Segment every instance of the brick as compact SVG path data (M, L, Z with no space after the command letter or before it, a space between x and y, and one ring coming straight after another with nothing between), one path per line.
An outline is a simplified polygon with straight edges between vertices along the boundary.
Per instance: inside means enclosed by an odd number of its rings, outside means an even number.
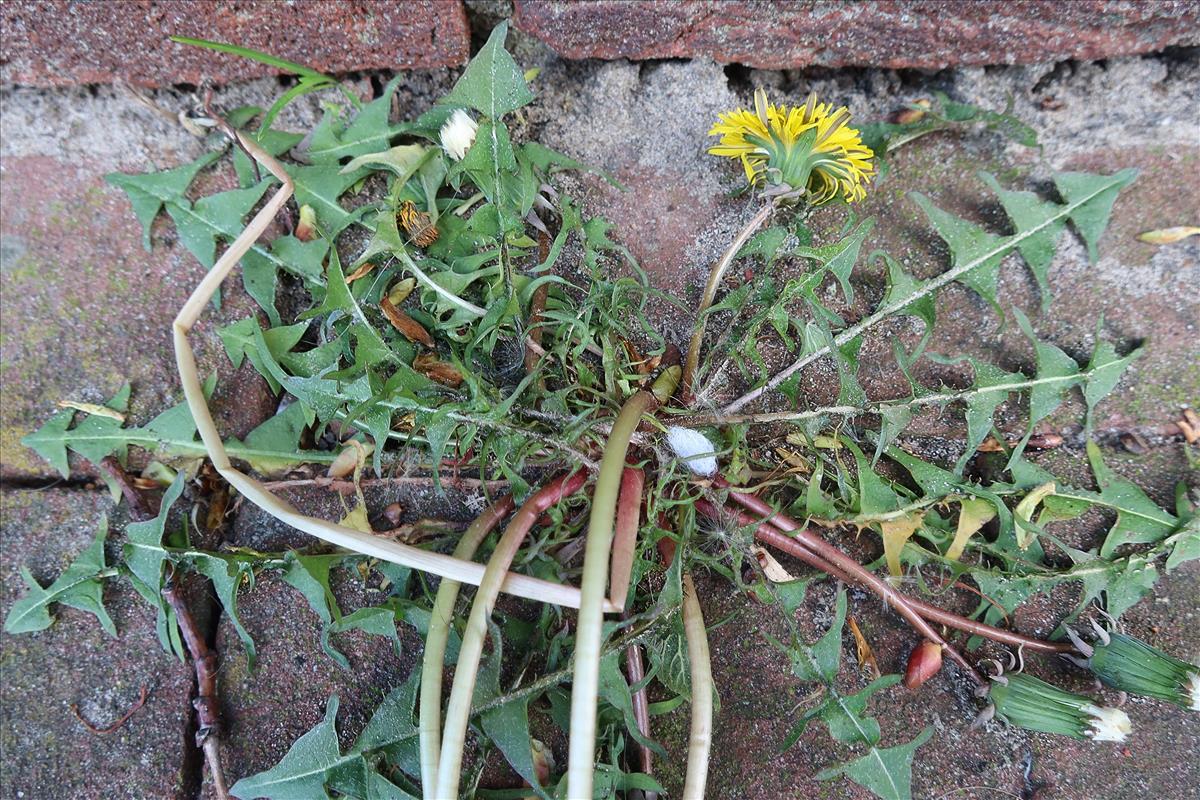
M92 164L67 162L46 155L5 159L0 239L5 247L0 286L4 296L0 375L4 388L0 412L0 475L9 478L48 476L51 468L19 442L55 412L57 400L105 401L127 381L133 384L130 423L142 424L181 398L169 325L206 269L173 239L173 225L164 217L157 223L154 250L143 250L140 230L121 191L105 183ZM265 383L248 369L233 370L216 335L216 327L253 314L256 308L235 279L227 282L221 311L208 311L193 337L204 376L215 370L227 382L214 402L221 426L241 437L273 412L273 402ZM72 455L73 475L95 475L95 467Z
M190 796L186 745L193 671L162 651L155 632L155 614L124 578L108 582L103 597L120 636L114 641L92 616L76 609L51 606L56 622L43 632L0 636L0 658L5 679L0 684L0 738L5 756L0 762L0 793L5 798L98 800L173 800ZM13 602L26 592L17 570L24 565L46 586L92 541L103 513L112 508L105 493L46 489L42 491L7 491L0 495L0 539L5 557L0 568L0 613L6 615ZM143 685L149 689L148 699L123 727L106 736L87 731L71 711L73 703L93 725L103 728L118 720L135 702ZM118 563L118 541L110 543L108 564ZM117 540L115 523L110 529L110 539Z
M1195 4L1184 2L1131 3L1108 0L1076 0L1070 3L1034 2L983 3L958 0L881 0L867 4L826 1L786 2L697 0L658 2L647 0L597 0L586 4L553 0L515 0L514 25L568 58L649 59L700 57L772 70L813 66L877 66L893 68L942 68L953 65L1017 64L1070 59L1095 59L1152 52L1171 46L1200 44L1200 12Z
M459 0L309 0L285 3L251 0L193 3L180 0L111 0L107 2L30 1L5 3L0 13L5 33L0 48L0 83L42 86L61 86L126 81L141 86L165 86L182 83L199 84L204 78L223 83L276 74L280 71L241 57L170 42L169 35L180 35L242 45L328 73L374 68L413 69L462 65L469 58L469 32L464 8Z

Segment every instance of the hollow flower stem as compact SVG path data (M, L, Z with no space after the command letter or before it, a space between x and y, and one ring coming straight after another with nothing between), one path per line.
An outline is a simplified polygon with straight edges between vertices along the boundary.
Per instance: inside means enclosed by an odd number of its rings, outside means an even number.
M690 667L692 707L685 783L682 794L683 800L704 800L712 737L713 705L713 683L708 640L703 617L691 575L685 572L682 577L683 587L683 620Z
M489 621L508 569L526 536L540 515L553 505L582 488L587 476L585 471L557 477L530 496L509 522L488 563L475 598L463 637L446 714L446 721L438 764L435 798L457 798L466 733L470 717L471 704Z
M698 307L695 325L684 362L681 380L681 395L684 403L691 404L692 388L699 362L700 353L707 321L707 311L712 305L725 274L737 255L748 240L769 217L774 209L774 202L768 202L746 223L711 271Z
M436 800L436 776L440 754L443 663L455 606L462 582L446 578L440 583L433 608L423 656L419 712L419 743L422 783L424 800ZM514 501L509 494L484 511L464 532L453 552L454 559L470 560L482 542L513 509Z
M591 798L592 794L601 642L606 583L608 575L618 494L630 440L644 414L654 409L659 401L650 391L639 391L626 401L615 421L604 450L597 476L586 541L574 656L575 674L572 688L567 781L567 797L572 798Z

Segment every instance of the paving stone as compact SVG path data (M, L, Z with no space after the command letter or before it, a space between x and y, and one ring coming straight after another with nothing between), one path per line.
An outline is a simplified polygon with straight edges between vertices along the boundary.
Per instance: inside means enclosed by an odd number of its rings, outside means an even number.
M397 623L402 645L399 655L387 639L354 631L333 635L333 643L349 658L350 670L343 669L321 650L320 637L322 624L300 593L272 572L259 575L253 589L239 594L239 614L257 645L257 669L250 673L245 652L228 617L221 619L217 639L220 661L222 709L228 733L223 744L223 761L231 778L244 777L273 766L297 738L322 719L327 699L334 694L342 700L338 723L343 745L351 743L386 694L407 679L412 669L419 669L423 638L409 625ZM443 497L421 482L387 481L367 486L368 505L372 518L378 520L385 505L399 501L405 510L404 521L426 518L457 520L465 525L479 496L473 488L449 488ZM231 543L261 551L321 547L321 543L278 522L248 503L240 512L231 532ZM343 614L386 601L388 593L380 589L380 575L374 572L367 581L353 568L336 568L332 574L332 588ZM345 513L337 492L309 486L292 488L280 493L300 510L316 517L337 520Z
M469 57L469 31L465 11L460 0L358 0L348 3L331 0L309 0L299 3L276 3L265 0L206 2L201 8L183 0L112 0L100 3L51 2L7 2L0 12L5 35L0 52L0 83L42 86L63 86L124 81L143 86L197 85L207 79L222 83L277 74L281 71L247 59L171 42L169 36L201 38L244 46L324 72L344 72L363 69L407 69L462 65Z
M702 58L772 69L790 69L814 65L936 69L957 65L1012 64L1071 59L1095 59L1152 52L1169 46L1196 44L1200 16L1191 2L1123 3L1110 0L1077 0L1071 3L1017 2L998 4L951 0L918 0L845 3L828 0L801 2L768 2L764 0L659 2L648 0L600 0L584 3L555 0L514 0L514 25L568 58L636 59Z
M51 468L18 441L54 414L59 399L103 403L128 380L133 386L129 422L140 425L181 399L170 331L173 318L206 271L176 239L173 226L164 213L155 225L151 251L143 250L141 229L123 192L102 180L109 171L145 172L178 165L203 153L201 143L147 115L141 118L133 100L108 93L102 98L79 101L88 111L72 121L73 136L40 139L27 128L5 139L2 164L3 192L0 196L0 239L3 257L0 281L5 310L0 319L0 475L6 479L48 476ZM213 401L214 413L230 435L243 435L273 412L274 402L263 383L247 365L233 371L216 334L216 327L255 313L236 276L225 284L223 308L206 312L191 337L203 376L218 371L222 385ZM55 110L20 94L6 96L6 111L15 126L46 110L49 121L56 119ZM98 147L90 157L77 151L83 141L102 139L106 127L121 140ZM213 191L231 176L215 170L202 178ZM73 456L72 469L75 475L95 475L95 467Z
M154 613L125 580L107 581L103 599L120 635L115 641L106 634L93 616L71 608L51 606L56 620L50 628L33 634L0 634L0 715L0 737L5 755L0 764L0 797L30 800L125 798L129 800L181 800L195 790L185 748L194 678L191 668L163 652L156 635ZM102 516L112 508L106 493L65 490L5 491L0 494L0 536L4 557L0 570L0 613L5 614L26 590L17 570L24 565L46 586L92 541ZM103 729L117 720L135 703L143 686L150 690L146 702L123 727L108 736L89 733L71 711L73 704L94 725ZM118 563L119 543L110 543L108 563Z

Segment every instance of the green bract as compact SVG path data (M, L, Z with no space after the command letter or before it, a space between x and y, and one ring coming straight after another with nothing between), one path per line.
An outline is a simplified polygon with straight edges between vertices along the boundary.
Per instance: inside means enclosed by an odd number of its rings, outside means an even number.
M1179 660L1133 637L1120 633L1110 633L1108 643L1096 642L1088 665L1097 678L1107 686L1133 694L1157 698L1194 710L1200 710L1200 667Z
M1012 673L995 679L989 695L997 717L1012 725L1030 730L1068 736L1079 739L1090 738L1097 741L1123 741L1132 728L1128 718L1120 709L1096 706L1088 698L1061 690L1037 678L1020 673Z

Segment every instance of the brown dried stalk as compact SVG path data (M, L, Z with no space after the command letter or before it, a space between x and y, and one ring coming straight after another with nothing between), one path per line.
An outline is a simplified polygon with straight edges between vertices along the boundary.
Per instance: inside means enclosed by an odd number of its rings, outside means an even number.
M193 662L197 680L197 696L192 702L197 715L196 744L203 750L218 798L225 800L229 797L227 785L220 760L219 739L221 728L217 687L217 656L208 646L179 590L173 569L168 563L166 579L162 589L162 595L175 613L179 628Z

